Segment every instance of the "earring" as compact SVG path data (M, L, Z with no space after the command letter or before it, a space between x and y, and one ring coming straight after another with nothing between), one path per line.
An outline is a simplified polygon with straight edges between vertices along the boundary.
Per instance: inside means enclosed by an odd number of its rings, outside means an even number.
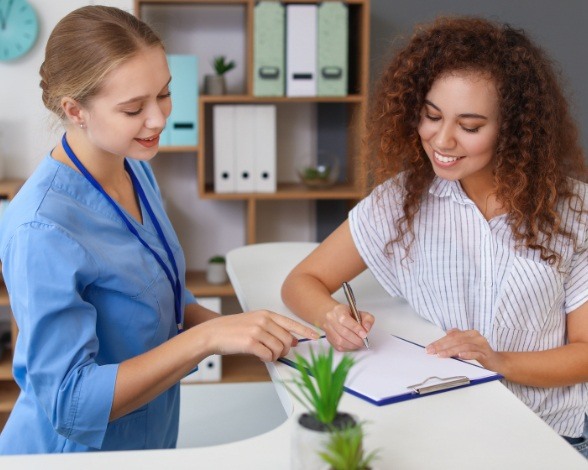
M85 129L85 124L83 123L82 122L79 126L80 128Z

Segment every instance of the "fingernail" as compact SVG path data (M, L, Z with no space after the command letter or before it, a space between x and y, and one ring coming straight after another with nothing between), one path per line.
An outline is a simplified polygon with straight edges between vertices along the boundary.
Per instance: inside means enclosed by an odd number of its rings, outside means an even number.
M367 337L367 333L363 330L361 330L358 335L359 335L360 338L365 339Z
M429 345L429 346L426 347L425 350L427 354L435 354L435 348Z

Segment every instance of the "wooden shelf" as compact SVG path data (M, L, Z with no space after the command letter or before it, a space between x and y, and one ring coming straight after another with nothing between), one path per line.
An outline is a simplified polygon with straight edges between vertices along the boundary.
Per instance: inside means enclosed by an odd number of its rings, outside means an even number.
M0 276L0 306L9 306L10 302L9 303L9 298L7 290L2 278Z
M229 283L219 285L211 284L206 281L206 274L202 271L188 271L186 274L186 288L196 296L196 297L201 296L223 297L234 296L235 292L232 285Z
M134 0L134 11L138 17L155 23L170 36L170 43L174 43L174 23L189 13L191 20L196 24L199 9L206 15L214 15L213 30L228 28L241 39L244 50L241 65L244 73L242 91L226 95L200 95L197 101L198 112L199 144L196 148L166 147L161 149L161 153L192 152L197 159L197 184L199 197L203 199L225 201L243 201L245 213L244 231L246 244L257 243L258 218L262 212L257 210L257 201L332 200L347 201L350 206L365 196L367 176L365 167L361 161L363 154L361 137L369 93L369 52L370 0L341 0L348 5L348 31L349 35L347 96L254 96L255 10L259 0ZM345 153L334 144L341 159L346 158L345 182L323 190L310 189L297 182L294 174L283 178L291 183L279 183L276 191L272 193L215 193L212 184L214 169L214 107L218 104L242 104L247 105L272 104L282 107L313 105L323 113L319 117L327 122L325 116L329 107L341 114L341 120L335 123L345 135ZM282 4L298 4L319 5L323 0L280 0ZM227 7L234 13L239 13L238 18L224 24L223 20ZM298 158L286 152L279 158L292 159ZM203 286L204 294L208 295L214 288ZM316 123L302 123L301 128L306 124L310 130ZM281 126L282 132L288 132L289 126ZM194 33L199 34L195 26Z
M2 356L0 360L0 381L8 380L13 381L12 368L12 359L13 355L11 350L4 350Z
M18 397L20 390L18 386L15 382L11 381L0 381L0 413L9 413L12 409Z
M218 193L214 192L212 184L207 184L204 193L200 195L204 199L233 200L245 200L249 199L266 200L314 200L361 199L364 195L362 191L351 184L343 183L338 183L329 188L323 189L311 189L299 183L278 183L278 190L274 193Z
M361 103L364 99L363 95L330 96L289 97L288 96L268 97L261 97L249 95L203 95L199 97L201 103L208 105L213 104L234 103L238 104L242 103L247 104L270 103L282 104L283 103Z
M200 150L199 146L161 146L159 149L159 153L198 153Z
M236 355L222 356L222 378L220 382L225 383L252 382L262 382L271 380L265 364L255 356Z
M259 0L135 0L135 12L139 12L140 5L150 4L153 5L164 5L168 6L173 5L190 5L194 4L219 6L228 5L243 5L254 4ZM280 0L282 4L295 3L301 3L316 4L318 0ZM342 0L343 2L351 5L356 4L364 4L366 0Z
M170 6L177 5L191 5L195 4L220 6L227 5L246 5L253 0L135 0L135 12L139 12L140 6L145 4L160 5Z
M0 197L9 199L13 198L25 181L21 179L5 179L0 181Z
M206 281L206 273L203 271L188 271L186 274L186 287L196 296L208 296L221 297L234 296L235 294L233 287L230 283L219 285L211 284ZM9 296L5 285L0 278L0 306L9 306Z

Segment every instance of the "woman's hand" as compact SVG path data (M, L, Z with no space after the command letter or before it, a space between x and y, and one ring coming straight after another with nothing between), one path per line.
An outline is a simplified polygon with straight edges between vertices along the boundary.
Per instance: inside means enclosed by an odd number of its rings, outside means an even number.
M466 360L476 360L487 369L500 373L503 365L503 355L499 352L493 351L485 337L480 334L477 330L468 330L450 329L444 337L430 344L426 348L426 353L434 355L444 358L454 357Z
M367 312L359 311L362 321L361 326L353 317L350 308L342 304L338 304L327 313L322 328L325 332L329 343L338 351L347 351L360 349L365 347L363 341L371 329L375 320L373 316Z
M289 318L267 310L261 310L239 314L222 316L202 323L197 327L208 339L210 354L228 355L233 354L253 354L265 362L271 362L288 353L291 347L297 344L297 339L293 333L306 338L318 339L320 335L317 331Z

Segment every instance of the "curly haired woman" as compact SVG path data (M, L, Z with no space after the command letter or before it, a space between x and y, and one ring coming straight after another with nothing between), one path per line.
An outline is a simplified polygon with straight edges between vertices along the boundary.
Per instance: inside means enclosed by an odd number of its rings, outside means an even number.
M418 28L406 46L396 54L382 75L368 118L368 150L375 190L351 211L347 220L289 274L282 289L284 302L299 316L323 328L330 342L340 351L360 348L375 319L367 312L362 312L362 326L353 320L348 309L330 296L345 282L368 268L391 296L403 296L421 316L443 328L447 335L427 346L428 354L474 360L504 376L506 386L582 453L588 454L588 442L583 436L588 393L588 228L586 171L576 128L554 70L546 54L521 31L482 19L445 17Z

